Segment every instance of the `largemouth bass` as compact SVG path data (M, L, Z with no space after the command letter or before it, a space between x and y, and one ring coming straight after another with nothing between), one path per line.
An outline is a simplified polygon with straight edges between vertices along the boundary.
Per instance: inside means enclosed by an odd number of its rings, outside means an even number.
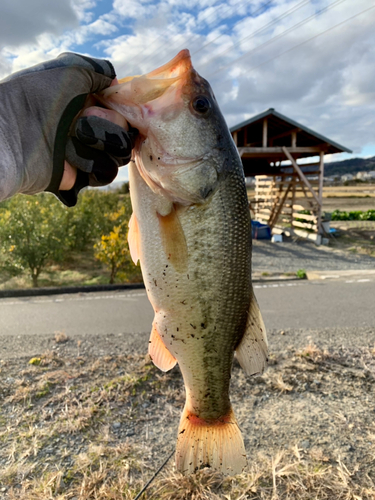
M178 361L186 387L186 402L180 421L176 452L177 469L184 473L191 473L206 465L228 474L240 473L247 463L243 441L229 398L229 389L234 353L247 374L262 373L267 360L267 345L266 332L252 288L251 275L251 224L242 164L236 148L209 84L192 67L189 51L184 49L170 62L146 75L126 79L119 85L105 90L100 97L104 105L121 113L131 125L140 131L135 148L134 161L129 168L130 190L133 212L129 227L129 246L135 264L139 259L148 296L155 312L149 344L149 354L155 365L164 371L170 370Z

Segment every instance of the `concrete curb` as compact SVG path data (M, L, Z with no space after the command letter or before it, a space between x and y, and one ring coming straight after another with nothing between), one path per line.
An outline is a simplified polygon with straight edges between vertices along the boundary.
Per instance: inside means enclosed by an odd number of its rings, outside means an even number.
M61 287L52 287L24 289L6 290L0 290L0 298L27 297L31 296L54 295L78 293L84 293L108 291L124 290L128 290L144 288L144 283L135 283L133 284L122 284L81 286L73 287L75 286Z
M143 283L136 283L132 284L123 284L82 286L54 287L47 287L24 289L4 290L0 290L0 298L32 297L37 296L60 295L64 294L85 293L123 290L142 289L146 288ZM255 278L251 281L254 283L259 283L301 280L297 277L287 277L277 276L273 277L269 276L264 278Z

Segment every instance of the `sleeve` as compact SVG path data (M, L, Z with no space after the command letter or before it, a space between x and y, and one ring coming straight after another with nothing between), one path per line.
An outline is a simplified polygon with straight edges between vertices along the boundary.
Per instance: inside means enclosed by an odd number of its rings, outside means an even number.
M0 83L0 201L9 198L17 193L33 194L43 191L49 185L52 175L49 155L45 148L43 131L38 124L38 120L31 119L31 115L35 117L35 110L19 87L10 81Z
M17 162L11 146L8 141L6 134L3 130L3 124L0 117L0 202L10 197L17 192L21 184L21 172L16 169Z

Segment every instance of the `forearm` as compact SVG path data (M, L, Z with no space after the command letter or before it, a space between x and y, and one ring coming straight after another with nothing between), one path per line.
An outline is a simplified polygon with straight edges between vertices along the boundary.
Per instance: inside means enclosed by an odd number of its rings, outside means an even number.
M41 131L30 125L30 105L25 101L21 107L22 97L18 91L12 87L12 82L5 82L0 84L0 107L1 111L0 118L0 201L8 198L17 193L34 194L42 191L48 186L51 176L51 169L46 162L39 161L41 145L40 143Z

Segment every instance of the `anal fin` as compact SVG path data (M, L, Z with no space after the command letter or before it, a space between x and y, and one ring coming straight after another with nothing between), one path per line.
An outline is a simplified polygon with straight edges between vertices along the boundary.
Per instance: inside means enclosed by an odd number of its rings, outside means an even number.
M263 372L266 367L268 359L268 345L266 331L262 316L261 315L258 304L254 294L252 294L246 327L244 335L236 349L236 356L241 366L247 375L254 375Z
M138 221L134 213L133 213L129 221L128 242L131 257L135 265L140 259L140 235Z
M161 370L165 372L170 370L176 365L177 361L174 357L169 351L166 347L159 334L154 324L153 325L149 342L149 348L148 352L154 364Z

